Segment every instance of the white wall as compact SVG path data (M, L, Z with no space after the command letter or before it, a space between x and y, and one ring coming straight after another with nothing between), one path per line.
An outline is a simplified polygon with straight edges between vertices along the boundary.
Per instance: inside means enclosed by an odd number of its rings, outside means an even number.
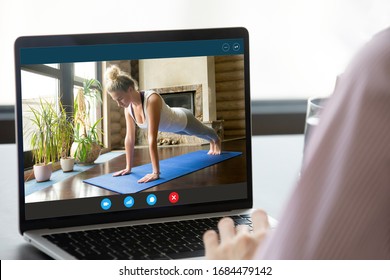
M148 59L139 61L139 85L141 89L145 89L167 87L182 85L191 85L198 84L207 85L207 57L193 57L189 58L180 58L158 59Z
M297 98L313 95L325 95L332 90L336 74L341 72L356 49L378 31L390 25L390 1L386 0L219 0L144 0L140 1L130 0L81 0L54 1L50 0L0 0L0 104L14 104L14 88L13 43L18 36L44 34L88 33L148 30L202 28L233 26L244 26L250 31L252 94L254 99Z

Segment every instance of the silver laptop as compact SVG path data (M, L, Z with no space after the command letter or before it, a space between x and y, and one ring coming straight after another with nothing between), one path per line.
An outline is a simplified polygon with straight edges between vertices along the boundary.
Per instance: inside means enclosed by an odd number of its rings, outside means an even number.
M204 256L202 236L206 229L215 229L220 217L232 216L236 224L251 224L249 213L252 204L251 114L250 110L249 45L248 31L242 27L211 29L21 37L15 43L16 94L20 232L28 242L54 259L167 259L198 258ZM170 107L184 107L191 111L198 120L216 131L222 141L222 155L208 155L209 143L192 135L158 132L158 151L161 168L160 179L150 184L137 183L137 177L151 171L146 131L137 127L132 174L119 177L112 177L113 172L125 168L126 156L123 148L126 129L124 113L105 91L104 72L114 64L138 81L140 91L155 90ZM59 164L67 157L76 163L67 170ZM76 114L85 109L83 117ZM45 168L42 176L40 168Z

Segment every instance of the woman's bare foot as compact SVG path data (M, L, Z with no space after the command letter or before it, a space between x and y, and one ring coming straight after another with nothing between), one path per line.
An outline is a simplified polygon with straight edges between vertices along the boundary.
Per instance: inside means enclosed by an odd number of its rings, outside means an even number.
M219 137L218 136L218 140L216 141L211 141L210 144L210 149L208 153L210 155L220 155L221 153L221 141Z

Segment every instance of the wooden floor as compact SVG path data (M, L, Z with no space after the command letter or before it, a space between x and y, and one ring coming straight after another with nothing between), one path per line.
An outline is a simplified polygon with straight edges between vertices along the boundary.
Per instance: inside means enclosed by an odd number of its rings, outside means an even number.
M195 188L199 186L216 185L228 183L237 183L246 181L246 162L245 143L247 142L243 139L223 142L222 149L226 151L238 151L243 153L243 155L222 162L187 175L167 182L163 184L144 190L144 192L151 192L165 190L174 190L191 188ZM70 199L79 198L101 196L113 195L117 193L87 184L82 182L83 180L105 174L114 172L124 168L126 162L125 155L121 155L105 163L97 165L84 172L78 174L54 185L32 194L26 197L26 203L54 200ZM183 146L163 147L159 148L159 154L160 160L202 149L209 150L209 145L201 146ZM149 153L147 148L135 149L134 159L136 166L150 163Z

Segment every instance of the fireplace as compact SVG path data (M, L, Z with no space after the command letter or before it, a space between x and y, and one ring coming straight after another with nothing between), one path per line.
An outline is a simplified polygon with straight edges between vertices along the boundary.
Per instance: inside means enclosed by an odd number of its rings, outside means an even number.
M199 84L195 85L177 86L158 88L153 88L154 91L160 94L169 107L183 107L189 109L194 115L198 120L203 121L202 94L203 94L202 89L202 85Z
M185 108L189 110L195 115L195 109L194 100L195 90L193 91L180 92L168 93L160 93L166 104L170 107L180 107Z

